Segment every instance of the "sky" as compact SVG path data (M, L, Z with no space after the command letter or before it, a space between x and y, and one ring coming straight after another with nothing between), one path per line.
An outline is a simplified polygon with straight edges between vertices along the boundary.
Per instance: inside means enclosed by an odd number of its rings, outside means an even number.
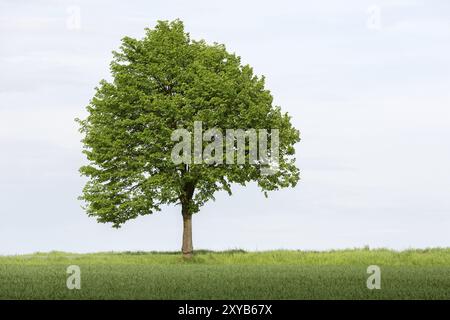
M288 249L319 250L360 247L403 249L450 246L450 2L444 0L418 1L216 1L34 1L0 0L0 254L16 254L55 250L72 252L180 250L182 222L179 206L165 206L161 212L130 221L118 230L87 216L77 198L86 180L78 174L79 167L86 163L75 118L87 116L85 109L100 79L110 79L109 63L123 36L142 38L145 27L153 27L157 20L181 19L192 38L221 43L253 67L257 74L266 76L266 86L273 93L275 103L291 115L294 126L300 130L302 139L296 146L297 164L301 172L301 180L295 188L270 193L267 200L254 184L233 188L234 194L219 193L215 202L208 203L193 218L194 248L221 250L240 248L248 250Z

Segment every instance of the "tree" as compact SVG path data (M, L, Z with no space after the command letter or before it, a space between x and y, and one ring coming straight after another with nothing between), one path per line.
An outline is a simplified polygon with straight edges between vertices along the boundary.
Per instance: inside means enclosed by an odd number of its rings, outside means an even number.
M180 204L183 221L182 253L185 258L193 255L192 237L192 215L200 210L201 206L209 200L214 200L214 194L223 189L231 195L231 184L236 183L243 185L255 180L264 193L281 188L295 186L299 178L299 172L295 165L294 144L299 141L299 132L291 124L290 117L272 104L272 95L265 89L264 78L254 75L251 66L241 64L240 57L227 52L224 45L191 40L181 21L176 20L171 22L159 21L154 29L147 29L143 39L124 37L119 50L113 52L113 60L110 65L113 82L102 80L87 108L88 114L86 119L78 120L83 137L84 151L89 163L80 169L81 174L88 178L81 197L88 215L103 223L111 223L117 228L130 219L160 211L163 205ZM195 121L201 121L204 130L213 128L268 129L276 128L279 133L279 156L277 168L273 174L263 174L263 162L238 164L220 163L175 163L170 156L177 142L172 139L173 131L183 128L193 131ZM248 160L252 151L252 146L245 146L244 158Z

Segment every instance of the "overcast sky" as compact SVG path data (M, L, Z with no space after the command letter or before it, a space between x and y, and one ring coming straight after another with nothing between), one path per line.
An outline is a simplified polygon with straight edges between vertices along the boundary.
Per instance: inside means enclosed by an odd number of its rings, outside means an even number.
M272 193L267 200L254 185L234 188L234 195L218 194L217 201L209 203L193 219L194 247L212 249L244 248L249 250L284 249L324 249L368 246L401 249L413 247L450 246L450 1L217 1L34 1L0 0L0 255L55 250L82 252L113 250L179 250L181 243L181 219L179 207L166 207L159 213L131 221L118 230L86 216L78 199L84 183L77 170L84 162L75 117L86 117L85 108L101 78L109 79L109 63L123 36L143 37L145 27L153 27L157 20L180 18L193 39L224 43L230 51L235 52L259 74L265 75L276 104L291 114L293 123L301 131L302 141L295 147L302 179L296 188Z

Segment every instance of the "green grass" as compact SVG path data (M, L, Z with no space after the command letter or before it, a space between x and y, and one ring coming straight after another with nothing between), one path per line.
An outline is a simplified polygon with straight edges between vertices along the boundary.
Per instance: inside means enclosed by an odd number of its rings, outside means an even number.
M132 252L116 253L74 254L61 252L39 253L28 255L0 257L0 299L450 299L450 249L409 250L400 252L381 250L356 249L322 252L287 251L250 252L238 251L215 252L197 251L192 261L184 261L178 253ZM77 265L81 267L82 290L67 290L66 285L66 268L70 265ZM369 290L366 286L367 275L366 270L369 265L378 265L381 269L381 290Z

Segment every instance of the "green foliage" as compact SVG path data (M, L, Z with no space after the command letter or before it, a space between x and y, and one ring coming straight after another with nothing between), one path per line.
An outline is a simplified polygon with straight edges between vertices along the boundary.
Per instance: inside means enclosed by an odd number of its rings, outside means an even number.
M154 29L146 29L145 37L139 40L125 37L111 64L112 82L101 81L93 98L87 108L89 115L85 120L78 120L83 134L84 152L90 163L80 169L81 174L89 178L79 199L84 200L88 214L97 218L99 222L112 222L116 228L129 219L159 211L162 205L182 203L190 214L196 213L205 202L214 198L214 193L223 189L231 194L231 183L244 184L255 180L264 192L296 185L299 178L299 172L295 165L294 144L299 141L299 133L291 124L289 116L272 104L272 96L264 85L264 77L255 76L250 66L242 65L239 57L227 52L224 45L191 40L181 21L177 20L172 22L160 21ZM171 139L171 133L179 127L192 131L194 121L202 121L204 130L211 128L279 129L280 139L280 156L278 173L267 176L262 175L260 166L250 164L240 165L174 164L171 160L171 151L175 143Z

